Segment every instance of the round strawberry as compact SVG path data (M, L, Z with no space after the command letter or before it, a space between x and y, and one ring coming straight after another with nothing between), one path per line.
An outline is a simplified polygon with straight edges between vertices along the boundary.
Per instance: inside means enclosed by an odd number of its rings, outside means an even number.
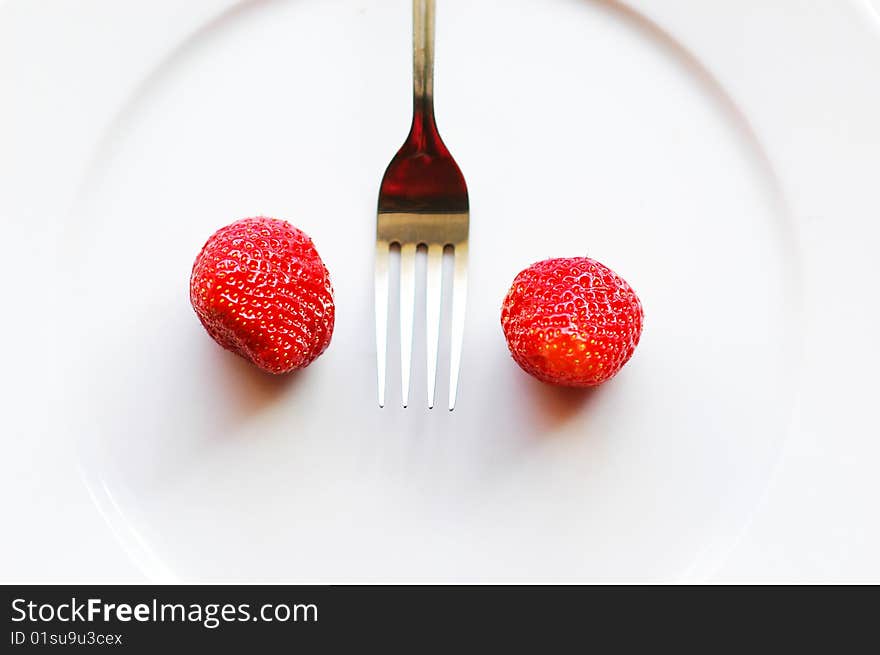
M307 366L328 347L333 331L335 310L329 273L309 237L303 232L284 221L263 216L239 220L219 230L210 237L195 260L190 281L190 295L192 306L210 336L222 346L242 356L267 372L279 374Z
M640 337L643 321L643 310L638 297L626 281L601 263L588 257L550 259L536 263L521 272L515 279L503 303L501 323L512 356L523 370L544 382L573 387L595 386L613 377L631 357Z

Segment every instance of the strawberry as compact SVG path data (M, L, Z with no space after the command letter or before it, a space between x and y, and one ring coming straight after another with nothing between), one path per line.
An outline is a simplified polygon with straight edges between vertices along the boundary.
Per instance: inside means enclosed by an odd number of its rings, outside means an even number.
M518 274L502 305L501 324L512 356L522 369L542 381L553 384L576 387L595 386L613 377L631 357L639 341L643 322L643 310L639 299L627 282L601 263L588 257L550 259L536 263Z
M265 371L276 374L286 373L307 366L328 347L333 332L335 310L329 273L309 237L303 232L285 221L264 217L242 219L220 229L209 238L195 260L190 281L190 297L193 308L210 336L223 347L240 355Z

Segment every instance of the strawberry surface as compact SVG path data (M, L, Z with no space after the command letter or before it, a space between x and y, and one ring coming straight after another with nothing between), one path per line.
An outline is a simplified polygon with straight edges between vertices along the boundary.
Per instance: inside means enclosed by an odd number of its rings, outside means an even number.
M539 262L522 271L515 279L502 305L501 324L512 356L522 369L542 381L553 384L578 387L598 385L614 376L631 357L640 338L643 321L643 310L639 299L628 283L608 267L593 259L578 257L550 259Z
M190 281L190 297L193 308L210 336L222 346L244 357L265 371L276 374L286 373L306 366L324 352L331 340L335 313L332 287L327 269L309 237L303 232L285 221L264 217L242 219L220 229L210 237L195 260Z

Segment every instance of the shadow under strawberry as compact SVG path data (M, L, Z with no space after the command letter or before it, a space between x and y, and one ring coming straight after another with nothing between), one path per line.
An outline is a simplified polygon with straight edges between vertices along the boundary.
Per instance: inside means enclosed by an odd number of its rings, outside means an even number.
M224 379L223 388L228 390L228 399L236 405L236 413L243 418L248 418L258 413L297 387L308 374L306 368L282 375L274 375L261 370L240 356L228 351L218 349L216 353L219 363L215 373Z
M596 404L603 393L602 387L584 387L580 388L551 385L537 380L518 371L514 371L520 379L517 385L519 389L517 396L523 404L527 405L525 414L533 425L535 436L539 438L552 436L554 432L580 413L589 411Z

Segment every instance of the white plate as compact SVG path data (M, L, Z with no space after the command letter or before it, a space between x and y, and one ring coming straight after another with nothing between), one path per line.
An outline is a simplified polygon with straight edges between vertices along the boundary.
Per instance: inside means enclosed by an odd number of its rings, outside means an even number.
M455 412L375 407L371 279L374 211L379 178L409 126L409 2L311 2L242 3L192 21L200 27L171 44L122 93L112 121L95 131L89 161L70 174L77 182L73 207L55 227L68 333L55 361L61 366L50 431L74 444L88 491L131 558L153 580L333 582L390 581L630 581L703 579L730 553L770 483L794 415L802 423L798 392L821 319L810 302L821 289L828 260L810 259L811 230L803 220L810 192L791 183L794 169L766 137L771 109L750 109L715 69L729 49L693 53L693 29L718 30L723 11L684 18L676 10L694 3L671 3L662 18L611 3L441 1L438 19L436 104L441 131L465 174L471 194L471 283L459 403ZM282 380L264 376L210 341L189 307L187 282L193 257L212 230L237 218L258 213L286 218L311 234L334 277L338 323L330 350L307 370ZM500 302L517 271L540 258L583 254L605 261L633 284L646 306L646 328L634 358L614 380L591 394L550 388L528 379L508 356L499 325ZM413 398L423 398L423 367L417 367ZM392 375L389 401L399 396Z

